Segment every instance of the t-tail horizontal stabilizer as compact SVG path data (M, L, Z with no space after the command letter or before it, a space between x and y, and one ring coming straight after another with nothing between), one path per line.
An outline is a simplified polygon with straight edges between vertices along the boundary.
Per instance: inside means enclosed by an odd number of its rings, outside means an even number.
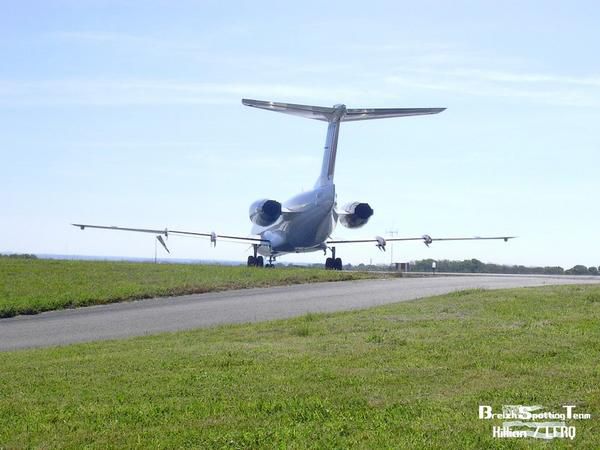
M339 121L353 121L412 116L436 114L445 110L447 108L359 108L357 109L344 107L341 112L338 105L331 107L326 107L275 102L247 99L242 99L242 103L247 106L279 112L328 122Z

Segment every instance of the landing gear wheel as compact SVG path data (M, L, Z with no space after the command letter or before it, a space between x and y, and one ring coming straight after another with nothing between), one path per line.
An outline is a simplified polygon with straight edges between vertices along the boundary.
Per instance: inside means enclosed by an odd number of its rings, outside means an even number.
M256 258L253 256L248 256L247 262L247 266L250 267L252 267L256 265Z
M336 270L341 271L343 268L342 259L340 258L335 258L333 265L334 270Z
M334 269L334 262L333 258L327 258L325 264L325 268L326 270L330 270Z
M263 267L264 265L264 260L263 256L258 256L256 259L256 266L259 267Z

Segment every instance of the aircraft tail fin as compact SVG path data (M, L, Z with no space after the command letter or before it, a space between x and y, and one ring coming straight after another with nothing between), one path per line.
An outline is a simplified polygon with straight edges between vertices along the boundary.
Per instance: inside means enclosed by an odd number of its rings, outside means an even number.
M446 108L370 108L350 109L343 105L335 105L331 107L325 107L255 100L249 99L242 99L242 103L247 106L328 122L328 127L320 176L317 180L316 187L334 184L333 183L340 123L346 121L353 121L435 114L442 112Z

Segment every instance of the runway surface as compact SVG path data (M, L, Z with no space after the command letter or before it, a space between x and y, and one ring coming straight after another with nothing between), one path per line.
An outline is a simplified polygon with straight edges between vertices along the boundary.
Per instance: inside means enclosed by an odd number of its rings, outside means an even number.
M44 313L32 316L21 316L0 320L0 351L24 348L63 345L80 342L120 338L212 326L217 324L253 322L297 316L310 312L329 312L364 308L447 293L453 291L476 288L494 289L559 284L577 284L600 283L600 277L572 276L503 276L445 276L321 283L243 290L165 298L160 298L58 311Z

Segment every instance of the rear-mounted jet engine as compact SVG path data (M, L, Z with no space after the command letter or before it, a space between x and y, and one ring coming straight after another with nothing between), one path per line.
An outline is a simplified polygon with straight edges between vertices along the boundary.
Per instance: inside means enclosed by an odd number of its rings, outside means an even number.
M343 211L338 218L344 227L351 228L358 228L365 225L374 212L368 203L353 202L344 206Z
M264 199L255 201L249 208L249 219L255 224L261 226L269 226L276 222L281 215L282 209L282 204L274 200Z

